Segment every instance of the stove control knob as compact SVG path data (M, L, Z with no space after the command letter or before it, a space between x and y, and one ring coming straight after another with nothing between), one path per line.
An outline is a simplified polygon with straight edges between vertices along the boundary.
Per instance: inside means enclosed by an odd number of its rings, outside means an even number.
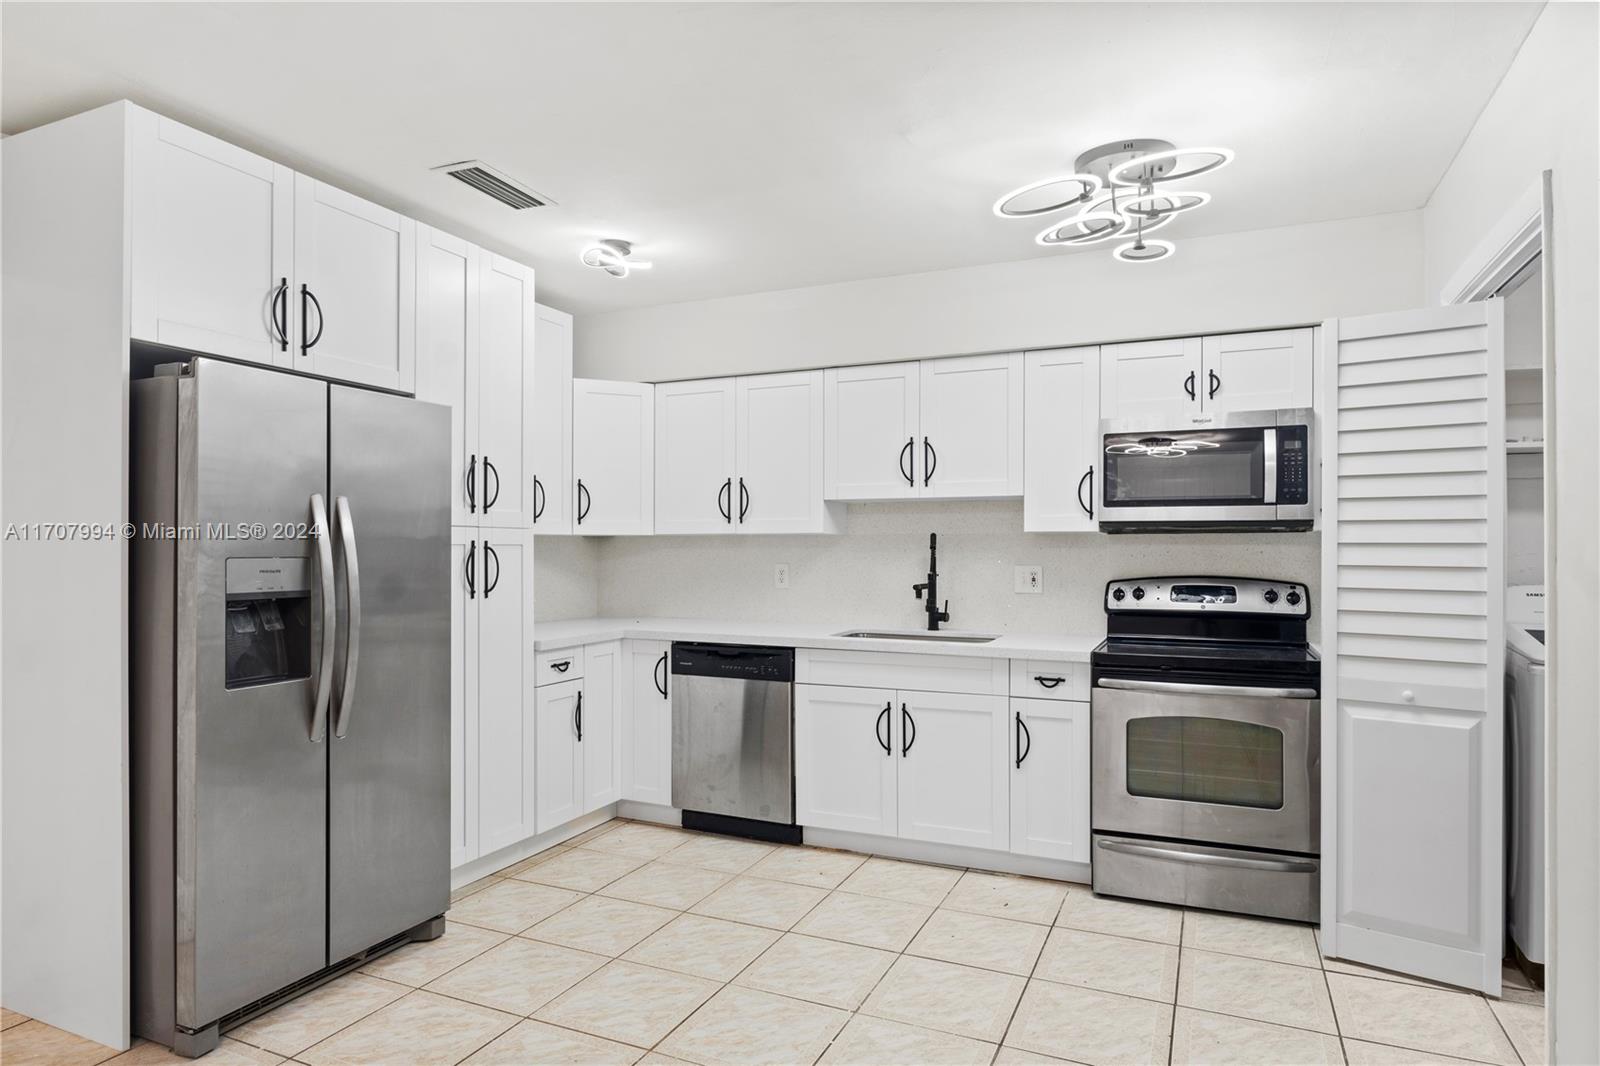
M1133 598L1137 601L1142 600L1145 595L1145 590L1141 587L1134 587L1132 594Z
M1116 587L1112 593L1112 598L1119 603L1126 598L1126 591L1121 587Z
M1285 598L1286 602L1291 606L1297 606L1302 600L1301 593L1295 589L1290 589Z
M1269 604L1275 604L1279 598L1278 592L1272 588L1267 588L1263 594L1265 601Z

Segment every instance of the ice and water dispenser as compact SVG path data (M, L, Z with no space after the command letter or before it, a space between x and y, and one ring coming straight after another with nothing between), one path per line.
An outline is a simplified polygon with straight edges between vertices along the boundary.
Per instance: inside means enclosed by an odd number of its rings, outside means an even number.
M311 672L311 561L306 558L229 558L226 562L226 688L233 689L307 678Z

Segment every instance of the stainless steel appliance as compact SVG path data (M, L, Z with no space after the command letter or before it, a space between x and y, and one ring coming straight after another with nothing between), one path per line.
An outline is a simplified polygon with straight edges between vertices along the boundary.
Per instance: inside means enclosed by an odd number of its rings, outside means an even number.
M793 705L793 649L685 642L672 645L672 804L681 809L684 827L791 843L800 843L802 829L794 824Z
M1107 639L1091 655L1092 885L1097 893L1314 922L1318 915L1320 832L1320 662L1305 640L1310 597L1305 585L1285 581L1172 577L1118 580L1106 587Z
M1187 426L1175 427L1168 418L1140 418L1102 421L1102 478L1099 527L1105 533L1202 530L1309 530L1313 523L1311 480L1317 473L1312 458L1312 411L1306 408L1200 416Z
M132 383L132 499L137 533L131 555L133 1030L188 1055L203 1054L226 1026L399 938L428 939L440 934L449 894L449 411L443 407L269 370L198 358Z

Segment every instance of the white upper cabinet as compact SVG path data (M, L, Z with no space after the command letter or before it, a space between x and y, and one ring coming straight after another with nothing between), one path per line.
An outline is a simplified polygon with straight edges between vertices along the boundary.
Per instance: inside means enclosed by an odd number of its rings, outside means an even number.
M1101 390L1100 417L1107 419L1137 418L1147 416L1171 419L1174 425L1181 425L1202 411L1202 339L1194 337L1101 346L1100 386Z
M824 372L806 372L739 377L736 382L736 470L733 498L734 528L743 533L829 533L836 528L833 511L824 503Z
M834 368L825 371L826 476L825 495L829 500L913 498L919 495L920 365L917 361L890 364Z
M298 331L290 334L290 350L294 369L355 383L404 392L413 390L415 359L415 222L397 213L303 175L296 175L294 202L294 286L289 295L299 315Z
M1046 699L1011 698L1010 850L1014 853L1086 863L1090 862L1090 707L1088 703Z
M536 320L533 269L489 253L482 253L478 284L478 464L475 491L480 520L485 527L526 528L532 526L535 507L533 476L534 383Z
M576 533L604 535L650 534L653 530L654 508L654 401L652 384L575 378L573 386L573 485L571 489Z
M451 407L451 489L453 525L477 525L475 460L478 449L477 402L477 307L478 249L466 242L426 226L418 226L416 397Z
M1309 328L1209 336L1203 339L1204 410L1215 413L1313 407L1313 379L1313 331Z
M919 487L924 496L959 498L1013 496L1023 493L1023 457L1024 359L1019 353L927 360L921 362L921 472Z
M1026 354L1025 465L1023 528L1028 532L1096 531L1094 507L1099 464L1100 349L1091 346L1031 352Z
M294 173L283 166L149 112L130 108L131 192L131 322L132 338L264 364L290 365L291 339L298 336L298 300L290 298L294 228Z
M671 534L733 532L738 493L735 484L736 387L733 377L706 380L662 383L655 386L655 532Z
M534 502L533 525L535 533L567 534L573 532L572 490L573 348L573 322L571 314L536 304L535 343L533 357L533 414L531 430L533 453L532 473Z

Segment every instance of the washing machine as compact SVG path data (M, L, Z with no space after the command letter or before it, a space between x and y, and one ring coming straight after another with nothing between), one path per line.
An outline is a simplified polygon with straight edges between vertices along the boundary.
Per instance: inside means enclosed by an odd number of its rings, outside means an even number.
M1545 728L1545 598L1543 586L1513 586L1506 589L1507 678L1506 729L1508 780L1506 911L1509 936L1523 960L1542 966L1545 958L1544 880L1545 870L1544 826Z

